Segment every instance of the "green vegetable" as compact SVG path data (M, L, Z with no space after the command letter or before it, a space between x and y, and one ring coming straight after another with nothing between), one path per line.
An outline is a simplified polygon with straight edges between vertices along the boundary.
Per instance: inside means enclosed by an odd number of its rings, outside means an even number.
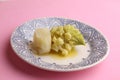
M50 32L51 32L51 36L52 42L51 48L52 50L60 53L65 56L68 55L68 54L72 49L74 46L79 45L85 45L84 37L83 36L79 30L80 29L78 29L71 25L64 25L66 26L53 27Z

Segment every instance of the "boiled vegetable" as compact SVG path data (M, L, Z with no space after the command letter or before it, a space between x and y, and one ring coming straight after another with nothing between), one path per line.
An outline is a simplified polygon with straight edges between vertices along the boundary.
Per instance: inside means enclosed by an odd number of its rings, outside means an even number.
M72 48L77 45L85 45L84 37L83 36L79 30L80 29L78 29L71 25L64 25L66 26L53 27L50 32L51 32L52 43L51 48L52 50L57 52L60 53L65 56L68 55L69 51L71 51Z
M51 48L51 34L49 29L47 28L40 28L35 30L33 39L32 46L34 49L35 50L37 51L37 54L42 54L50 52Z

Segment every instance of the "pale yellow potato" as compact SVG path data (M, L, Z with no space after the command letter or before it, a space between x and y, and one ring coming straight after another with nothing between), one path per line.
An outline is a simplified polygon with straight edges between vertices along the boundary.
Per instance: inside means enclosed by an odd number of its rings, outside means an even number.
M50 52L51 48L51 37L50 30L47 28L39 28L35 30L33 40L32 46L37 52L37 54L42 54Z

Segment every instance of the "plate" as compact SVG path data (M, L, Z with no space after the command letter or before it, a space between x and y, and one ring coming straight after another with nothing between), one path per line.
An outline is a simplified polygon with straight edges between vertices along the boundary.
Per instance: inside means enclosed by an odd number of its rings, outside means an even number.
M16 54L23 60L30 64L39 68L42 69L53 71L65 72L72 71L81 70L92 67L93 66L99 63L105 59L108 53L109 48L107 40L105 38L99 31L92 27L86 24L79 21L75 20L60 18L52 17L54 18L49 18L35 19L27 22L23 24L16 28L16 30L12 33L11 40L11 45ZM86 42L86 46L77 46L76 48L78 55L72 58L57 59L53 57L49 56L38 56L34 55L34 54L31 50L29 46L29 44L33 39L33 35L36 28L45 27L50 28L50 29L55 26L59 26L68 25L66 24L70 24L74 26L80 30L84 37Z

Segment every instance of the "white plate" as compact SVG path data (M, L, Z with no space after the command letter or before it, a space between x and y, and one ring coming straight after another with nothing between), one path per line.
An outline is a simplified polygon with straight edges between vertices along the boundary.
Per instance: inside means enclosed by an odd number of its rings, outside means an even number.
M45 18L32 20L25 23L18 27L13 33L11 37L11 45L16 54L22 59L28 63L39 68L47 70L64 72L69 71L73 71L85 69L93 66L104 60L108 53L108 44L105 38L99 31L92 27L81 22L74 20L67 19L61 18L57 18L53 17L55 18ZM65 25L67 24L71 24L78 28L82 33L86 41L86 46L80 46L76 47L78 53L77 56L76 56L72 58L56 59L56 58L49 56L38 56L34 55L34 54L30 49L28 44L33 40L33 36L34 32L35 29L41 27L47 27L51 29L54 26L58 26Z

